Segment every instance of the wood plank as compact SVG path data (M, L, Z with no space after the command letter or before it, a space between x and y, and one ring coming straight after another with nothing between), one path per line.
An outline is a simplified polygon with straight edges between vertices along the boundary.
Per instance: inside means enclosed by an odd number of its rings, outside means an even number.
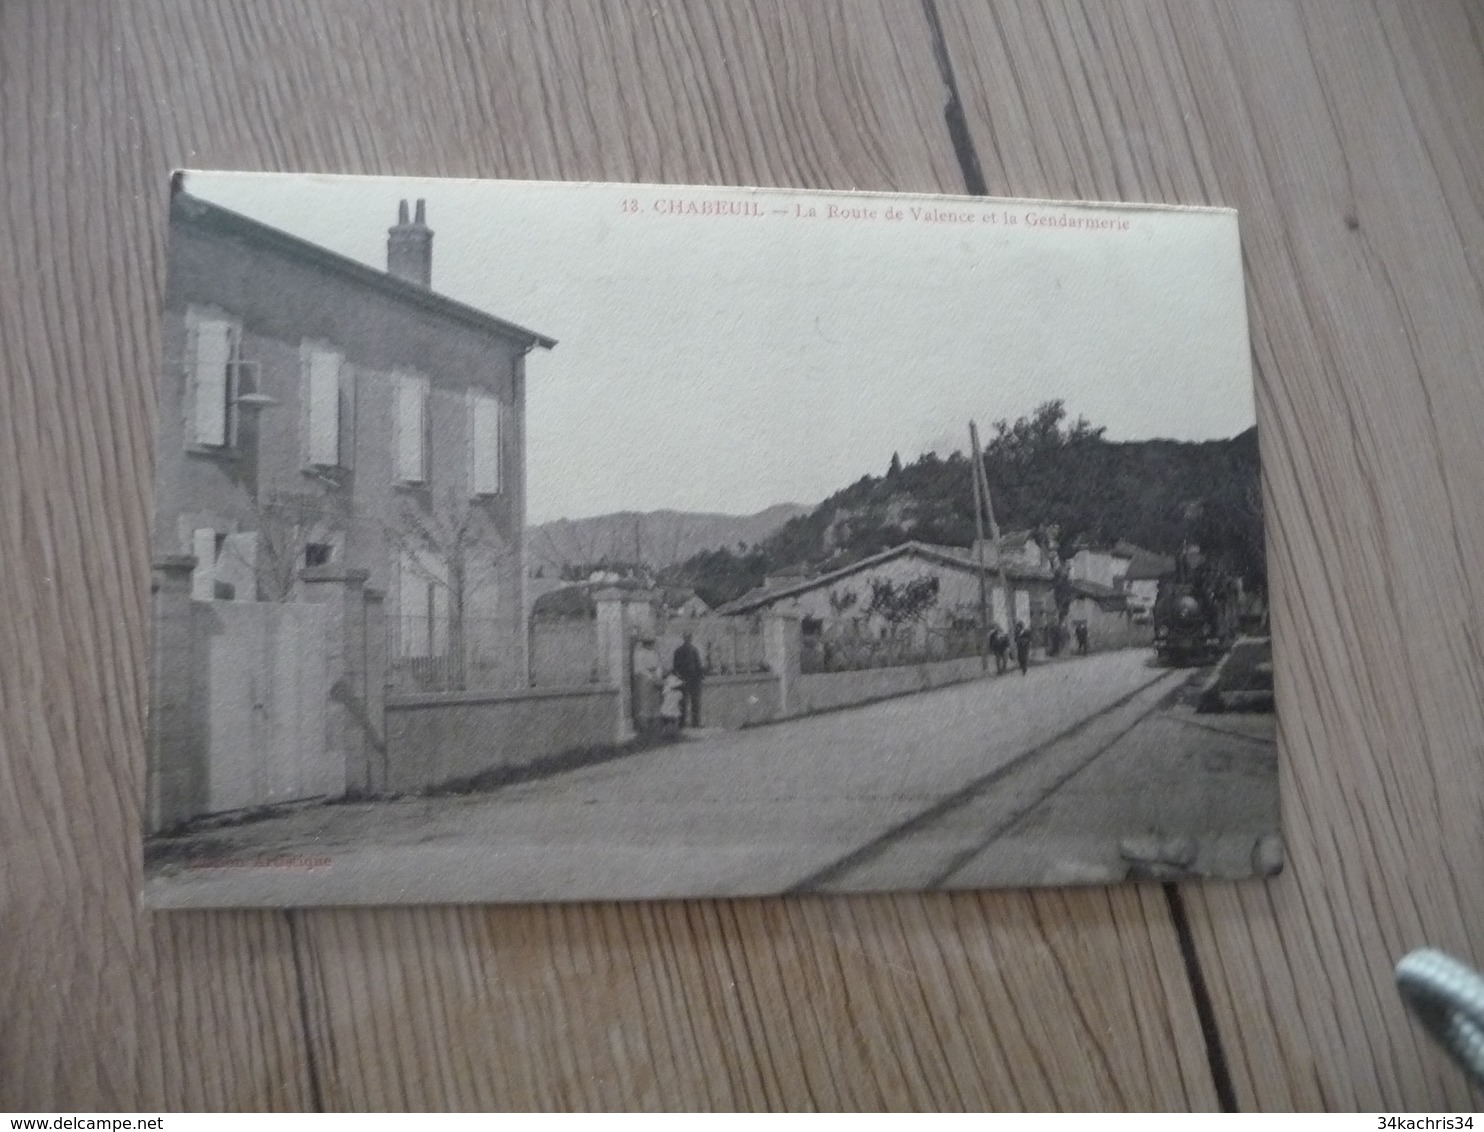
M0 249L3 434L0 485L0 811L6 840L0 904L16 945L1 987L21 1040L0 1060L0 1103L23 1107L288 1106L796 1107L1207 1106L1215 1102L1167 911L1157 890L551 908L145 917L134 905L147 598L150 458L164 210L160 174L171 165L961 190L929 30L917 5L192 3L144 0L115 12L73 1L0 10L0 128L14 157L0 172L9 242ZM1242 1104L1429 1107L1467 1101L1456 1073L1408 1026L1390 989L1389 964L1406 947L1429 941L1479 961L1479 878L1447 863L1479 847L1479 608L1467 589L1481 534L1465 487L1480 469L1468 425L1479 418L1479 38L1463 6L941 5L944 31L986 179L994 193L1228 202L1243 209L1282 632L1302 644L1280 678L1292 868L1274 885L1185 889Z
M921 1065L942 1038L921 1014L905 1023L895 984L871 977L877 965L832 960L831 921L816 919L818 936L782 933L804 913L779 902L665 907L361 913L303 917L326 1099L330 1105L747 1106L1054 1105L1117 1103L1162 1107L1214 1103L1164 904L1124 893L956 898L981 913L911 937L901 969L946 947L980 955L991 923L1005 968L1029 963L1038 974L998 993L1021 1012L996 1010L985 1019L1075 1017L1075 1005L1141 1039L1124 1047L1099 1029L1072 1043L1047 1022L1034 1042L1010 1035L1006 1052L930 1075ZM959 170L940 122L941 83L921 25L883 7L695 6L594 5L466 12L457 32L463 55L449 44L428 60L386 54L419 34L392 8L324 24L308 42L354 42L370 86L339 97L378 128L376 147L334 154L335 168L563 177L664 179L920 189L958 188ZM897 908L915 909L918 898L847 903L862 956L894 937ZM266 12L247 35L268 58L313 59L313 48ZM180 125L198 164L235 163L215 120ZM831 1054L832 1034L853 1031L847 1008L868 1012L880 1037ZM930 987L944 1007L989 976L958 959L957 983ZM826 997L775 958L785 943L829 980ZM1054 961L1067 941L1047 923L1076 924L1081 965ZM401 121L419 124L412 139L395 133L389 145L421 145L389 161L379 141ZM309 167L325 167L321 143L298 139L292 116L286 129ZM1103 974L1127 963L1154 977L1122 984ZM374 77L398 71L405 80L392 99ZM460 1060L471 1026L485 1057ZM510 957L492 941L531 940ZM1116 1072L1094 1073L1090 1047ZM211 42L211 27L185 33L192 42ZM471 987L499 987L499 997L471 995Z
M1476 125L1484 89L1478 15L1460 3L1374 4L947 5L943 23L991 191L1229 204L1241 210L1270 525L1288 871L1272 884L1184 887L1241 1106L1438 1109L1470 1103L1460 1075L1408 1020L1392 986L1391 965L1413 946L1438 945L1476 964L1484 959L1484 876L1459 866L1481 849L1481 608L1472 574L1481 549L1480 503L1466 487L1484 472L1475 426L1484 414L1480 183L1484 168Z
M0 993L8 1021L0 1061L0 1109L301 1107L309 1103L307 1061L282 917L269 912L172 918L144 915L135 897L141 878L139 831L148 626L150 449L159 337L153 307L158 294L162 208L157 167L136 149L141 129L126 111L120 72L110 64L119 30L106 6L20 4L0 9L0 132L8 155L0 168L0 296L0 606L0 915L7 956Z
M1184 974L1158 888L1030 894L1017 893L472 909L352 911L306 914L326 1103L330 1108L792 1109L1183 1108L1215 1105Z

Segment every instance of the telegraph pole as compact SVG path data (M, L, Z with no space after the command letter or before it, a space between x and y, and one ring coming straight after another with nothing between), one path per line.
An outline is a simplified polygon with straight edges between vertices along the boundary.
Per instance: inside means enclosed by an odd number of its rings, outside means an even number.
M982 469L976 425L971 419L969 424L974 467L972 478L976 536L975 549L977 558L980 604L979 633L979 650L983 670L987 673L989 665L988 639L989 629L989 605L985 553L985 540L983 494L985 488L981 485Z
M984 468L983 455L975 423L970 421L970 433L976 489L976 508L981 500L988 523L991 543L994 548L994 565L998 572L1004 598L1004 606L1008 620L1013 620L1013 599L1000 560L999 544L1000 532L995 517L986 473ZM981 550L980 556L981 586L984 586L984 557L982 551L982 529L979 517L976 513L976 527L981 530L980 538Z

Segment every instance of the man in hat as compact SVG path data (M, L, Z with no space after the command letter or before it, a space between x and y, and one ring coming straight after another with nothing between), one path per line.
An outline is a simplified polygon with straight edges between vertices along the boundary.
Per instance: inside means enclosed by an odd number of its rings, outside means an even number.
M1022 622L1017 621L1015 630L1014 639L1018 665L1023 676L1027 674L1029 665L1030 653L1033 637L1031 629Z
M694 644L691 632L683 634L683 642L674 653L672 668L683 684L684 696L684 705L681 722L683 727L688 715L690 728L701 727L701 692L703 676L703 662L699 651Z

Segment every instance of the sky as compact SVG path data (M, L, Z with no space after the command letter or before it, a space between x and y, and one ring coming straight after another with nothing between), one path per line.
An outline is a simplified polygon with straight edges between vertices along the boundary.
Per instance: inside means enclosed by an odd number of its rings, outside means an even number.
M386 234L401 199L425 198L433 235L433 289L559 341L527 357L528 521L662 508L747 514L779 502L813 504L866 474L884 473L894 452L908 463L926 451L967 450L970 418L988 435L995 419L1014 419L1055 397L1117 439L1225 439L1255 421L1245 301L1235 214L1218 210L1096 206L863 193L199 172L187 174L186 191L375 267L386 267Z

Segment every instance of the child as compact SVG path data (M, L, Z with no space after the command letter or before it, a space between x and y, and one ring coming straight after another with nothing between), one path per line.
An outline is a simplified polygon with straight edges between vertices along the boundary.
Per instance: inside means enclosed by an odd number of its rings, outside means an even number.
M667 733L678 732L681 724L683 688L683 680L673 671L667 671L661 686L661 696L660 715L663 727Z

